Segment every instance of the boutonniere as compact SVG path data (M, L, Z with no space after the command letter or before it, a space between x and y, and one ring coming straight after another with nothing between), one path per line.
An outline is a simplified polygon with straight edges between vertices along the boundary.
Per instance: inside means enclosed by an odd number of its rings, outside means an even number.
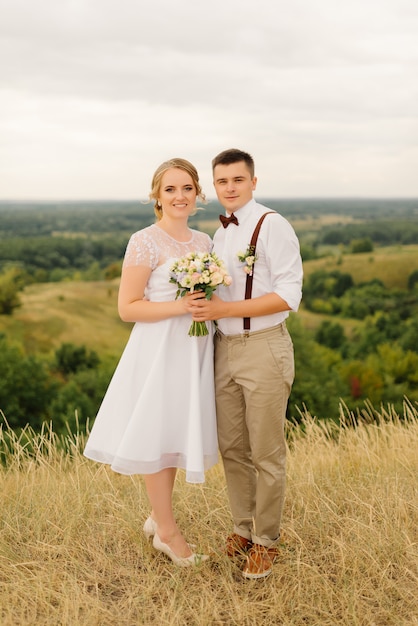
M239 262L246 263L243 269L246 274L252 277L253 272L253 268L254 264L258 257L255 253L255 246L249 245L245 252L240 252L237 254Z

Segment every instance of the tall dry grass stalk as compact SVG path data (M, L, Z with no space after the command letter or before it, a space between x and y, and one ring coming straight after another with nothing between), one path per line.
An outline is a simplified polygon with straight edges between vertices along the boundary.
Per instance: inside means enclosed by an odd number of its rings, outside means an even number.
M152 548L140 532L149 508L141 479L120 476L82 457L83 438L75 434L61 440L47 426L39 436L28 429L18 437L4 425L0 443L1 456L0 619L2 626L39 625L63 626L208 625L399 626L418 624L417 539L418 411L406 401L402 420L389 409L384 415L366 406L361 422L353 426L354 417L340 407L343 426L339 427L304 415L303 430L289 426L288 484L280 558L270 578L259 581L246 581L240 577L238 563L230 563L221 553L224 535L232 529L221 464L209 472L204 486L186 485L180 473L176 484L175 506L180 524L190 540L212 553L212 559L197 569L179 569Z

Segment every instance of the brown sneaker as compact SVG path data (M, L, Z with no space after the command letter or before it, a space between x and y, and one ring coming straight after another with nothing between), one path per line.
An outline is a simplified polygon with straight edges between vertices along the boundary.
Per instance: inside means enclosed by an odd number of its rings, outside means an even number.
M253 546L252 541L238 534L234 533L227 537L225 551L228 557L234 557L245 554Z
M270 575L272 571L272 566L278 555L278 549L274 547L270 548L267 548L259 544L253 544L247 556L247 563L244 567L242 573L245 578L250 579L256 579L266 577Z

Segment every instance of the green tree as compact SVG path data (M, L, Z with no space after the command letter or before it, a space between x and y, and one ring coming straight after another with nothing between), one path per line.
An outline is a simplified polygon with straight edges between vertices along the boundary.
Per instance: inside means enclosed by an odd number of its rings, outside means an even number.
M412 317L406 321L406 322L402 327L402 335L400 336L399 343L404 350L414 351L412 352L418 353L418 317Z
M408 351L404 351L398 344L379 344L375 352L369 354L361 360L354 360L343 363L340 367L341 375L350 388L352 406L360 406L365 399L369 399L375 406L386 403L393 405L398 413L402 415L402 403L405 396L413 402L418 400L418 354Z
M322 322L315 335L315 339L318 343L334 350L341 350L346 344L346 338L342 324L326 321Z
M412 291L413 290L415 289L416 285L418 285L418 270L416 270L409 275L408 280L408 289Z
M351 275L347 273L343 273L336 270L330 272L323 270L319 270L312 273L307 279L304 284L304 302L306 307L311 310L325 312L324 308L326 303L327 312L336 312L339 308L338 300L353 287L353 280Z
M349 397L347 404L352 408L363 405L365 399L369 399L373 403L377 405L383 400L384 381L380 372L376 370L372 364L366 360L353 360L341 364L340 371L342 378L346 383L349 390Z
M387 310L396 306L396 299L394 295L391 295L390 290L386 288L380 280L376 279L356 286L344 293L341 299L341 312L342 316L358 319L363 319L369 315L373 315L376 311L383 310Z
M0 314L11 315L14 309L18 308L21 304L19 293L23 287L22 275L20 270L16 268L10 268L1 274L0 275Z
M66 425L73 433L77 428L84 431L87 421L93 423L102 400L110 380L112 372L108 367L101 367L97 369L83 369L70 376L67 383L59 389L51 403L50 410L61 429Z
M88 351L85 345L77 346L70 343L64 343L55 351L55 357L56 369L65 376L72 374L80 370L97 368L100 362L100 359L95 351Z
M348 388L341 378L339 372L338 367L341 362L341 358L339 354L325 347L318 345L307 330L303 328L301 321L294 316L290 316L288 325L293 340L295 355L295 377L289 401L288 417L296 421L300 419L300 412L305 406L312 415L322 418L338 419L338 407L340 399L348 394Z
M115 262L106 267L104 271L104 275L105 279L110 281L111 280L120 277L121 274L122 262Z
M50 409L54 417L55 424L57 425L55 429L59 432L63 430L66 424L69 430L73 432L78 428L84 430L86 420L88 416L93 414L93 410L91 400L78 384L76 380L71 379L63 386L52 401Z
M57 380L51 377L49 369L46 363L38 357L32 355L28 356L24 354L23 348L17 344L8 342L5 337L0 337L0 407L12 428L24 427L28 423L35 428L39 428L44 421L51 418L48 408L50 403L57 391L59 384Z
M401 339L406 327L402 321L398 312L393 312L387 313L383 311L379 311L372 316L367 317L362 325L355 330L352 341L349 348L349 353L351 357L360 358L372 353L376 352L378 346L384 343L390 343Z
M103 273L98 262L94 260L94 262L90 264L90 265L82 274L82 276L83 280L88 281L98 281L102 279L103 277Z
M372 240L368 237L360 239L352 239L350 247L353 254L372 252L374 248Z

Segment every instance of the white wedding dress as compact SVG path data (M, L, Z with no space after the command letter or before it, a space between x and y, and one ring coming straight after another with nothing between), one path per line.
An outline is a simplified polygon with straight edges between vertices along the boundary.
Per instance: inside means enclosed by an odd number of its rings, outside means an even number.
M185 315L150 323L136 322L108 388L94 423L84 451L85 457L110 465L114 471L123 474L151 474L168 467L183 468L186 472L186 481L197 483L204 482L204 472L218 462L213 369L213 330L211 322L207 322L209 336L191 338L188 334L192 316ZM174 301L177 289L176 285L169 282L169 267L175 259L193 251L210 251L212 242L206 234L192 230L189 242L178 242L154 224L132 235L125 254L124 265L147 265L153 269L145 291L145 299L152 301Z

